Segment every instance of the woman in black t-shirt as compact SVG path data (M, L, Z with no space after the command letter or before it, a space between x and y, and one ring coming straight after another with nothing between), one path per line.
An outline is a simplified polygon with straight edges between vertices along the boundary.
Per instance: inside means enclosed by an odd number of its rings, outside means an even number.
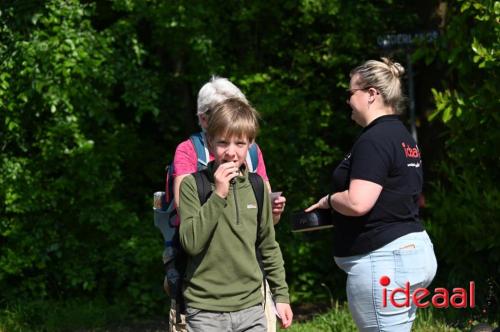
M397 116L401 113L403 101L400 78L404 73L404 67L383 57L381 61L369 60L351 72L348 104L352 109L351 118L364 129L349 153L334 171L332 192L308 208L306 212L316 209L331 209L334 216L334 253L336 264L348 274L346 289L350 311L360 331L410 331L418 306L430 299L411 297L415 289L428 286L434 277L437 266L432 244L419 218L418 203L423 181L422 164L419 147ZM394 292L397 288L404 291Z

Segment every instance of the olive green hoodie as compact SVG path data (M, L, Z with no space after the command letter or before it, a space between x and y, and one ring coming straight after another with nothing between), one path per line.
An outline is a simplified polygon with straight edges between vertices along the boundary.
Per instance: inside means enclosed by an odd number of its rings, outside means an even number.
M230 185L228 197L224 199L213 192L201 208L194 176L188 176L182 181L180 193L179 211L181 220L180 225L180 241L188 256L183 295L187 306L208 311L230 312L248 308L262 302L260 289L263 278L256 255L257 227L257 202L245 169L235 183ZM279 246L275 239L269 192L265 189L261 224L257 247L261 253L264 270L276 303L289 303L288 287L285 280L284 264ZM209 180L213 189L215 165L212 161L208 166Z

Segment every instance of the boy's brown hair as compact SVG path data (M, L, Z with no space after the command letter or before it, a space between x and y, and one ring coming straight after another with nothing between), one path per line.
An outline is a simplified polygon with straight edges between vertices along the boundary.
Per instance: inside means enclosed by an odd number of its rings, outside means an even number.
M259 114L255 109L245 102L238 98L229 98L219 103L209 112L208 124L206 132L208 142L210 142L218 136L229 137L247 138L250 144L256 139L259 126L258 123Z

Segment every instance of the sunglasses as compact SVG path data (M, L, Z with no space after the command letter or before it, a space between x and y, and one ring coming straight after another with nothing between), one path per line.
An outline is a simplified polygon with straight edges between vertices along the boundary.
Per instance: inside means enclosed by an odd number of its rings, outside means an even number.
M354 95L356 91L365 91L371 88L369 87L365 87L367 88L363 88L347 89L346 91L348 96L348 100L349 99Z
M363 88L347 89L347 91L346 91L348 95L347 102L349 102L351 98L355 93L357 91L367 91L373 87L370 86L368 87ZM378 95L381 93L377 90L376 90L376 94ZM375 89L377 88L373 88Z

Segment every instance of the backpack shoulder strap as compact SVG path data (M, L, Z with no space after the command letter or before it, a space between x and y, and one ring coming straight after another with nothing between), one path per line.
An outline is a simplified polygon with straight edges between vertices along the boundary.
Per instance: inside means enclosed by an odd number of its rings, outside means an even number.
M257 144L253 143L249 148L246 159L249 170L250 173L254 173L257 171L258 163L258 151Z
M208 179L207 170L202 170L197 172L193 173L195 180L197 188L198 195L201 207L206 201L207 201L210 196L212 192L211 185Z
M174 168L173 163L168 165L167 165L165 169L165 195L163 195L162 200L162 206L163 210L166 210L169 203L173 201L173 176Z
M260 232L260 228L261 224L263 206L264 194L264 184L263 180L261 176L255 173L249 173L248 176L249 176L249 180L250 182L256 198L258 208L257 215L257 236Z
M204 169L207 165L209 161L209 152L207 147L205 143L206 142L204 133L203 132L199 132L190 136L190 139L195 149L197 156L197 169L200 170Z

